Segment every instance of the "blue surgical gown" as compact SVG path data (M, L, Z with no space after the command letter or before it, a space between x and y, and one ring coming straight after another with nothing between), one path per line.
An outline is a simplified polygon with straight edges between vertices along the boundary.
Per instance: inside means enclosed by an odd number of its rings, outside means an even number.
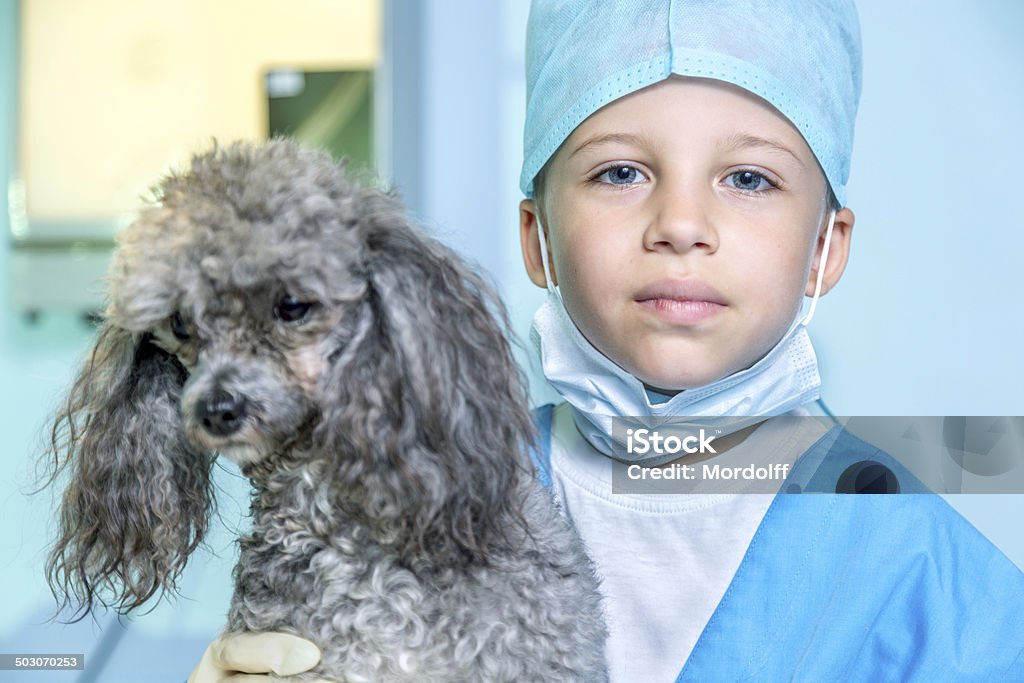
M906 493L924 488L894 459L836 426L800 458L782 489L791 493L777 495L760 524L733 579L678 676L677 682L737 681L1024 681L1024 574L939 496L927 493ZM852 463L865 460L881 463L895 472L904 495L836 495L836 478ZM543 446L550 441L550 411L548 405L536 413ZM540 482L549 485L546 447L535 456Z

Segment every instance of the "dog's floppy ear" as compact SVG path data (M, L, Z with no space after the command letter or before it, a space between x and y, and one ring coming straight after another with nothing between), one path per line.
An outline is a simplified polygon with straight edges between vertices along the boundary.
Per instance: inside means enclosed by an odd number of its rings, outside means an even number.
M500 524L507 524L510 493L523 466L522 456L534 437L521 374L513 359L504 332L507 327L503 308L491 288L452 252L408 226L399 209L383 196L369 212L370 226L365 238L368 291L362 309L361 327L334 370L337 407L325 414L324 425L343 454L350 456L346 478L362 493L363 500L354 501L369 521L391 520L395 532L404 535L416 548L486 557L485 547Z
M71 475L61 504L59 537L48 558L47 573L53 593L67 605L72 603L80 620L98 603L116 607L121 613L138 607L156 593L172 589L189 556L205 533L211 501L210 483L211 457L188 449L181 425L179 401L186 373L177 360L153 344L148 334L131 332L108 323L102 327L95 346L79 374L52 428L51 482L65 473Z

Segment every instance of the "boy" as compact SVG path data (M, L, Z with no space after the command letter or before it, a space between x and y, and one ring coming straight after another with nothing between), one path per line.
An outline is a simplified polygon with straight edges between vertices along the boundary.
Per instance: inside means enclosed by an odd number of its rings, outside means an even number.
M847 263L854 218L844 199L860 84L860 48L855 10L848 2L716 2L534 2L528 33L528 103L520 216L524 260L530 280L551 292L533 323L545 375L566 402L537 412L546 449L538 458L539 471L579 530L602 576L610 634L607 654L611 681L729 680L1024 680L1024 576L939 498L932 496L703 495L668 497L612 494L611 460L623 458L612 418L686 416L694 425L713 418L729 452L789 453L794 470L783 491L818 490L823 466L796 477L806 462L820 463L863 446L840 430L788 429L789 422L765 417L793 413L817 397L820 378L805 327L818 295L836 286ZM234 637L210 648L201 667L262 671L290 651L288 673L315 663L316 650L273 634ZM259 653L263 637L281 650L277 658ZM799 311L803 296L813 298L807 317Z
M672 3L534 3L528 34L528 100L521 210L523 259L532 282L550 290L532 329L545 375L566 402L538 412L542 432L550 441L538 467L573 520L602 576L609 627L608 659L611 681L728 680L1024 680L1024 576L937 496L856 497L772 495L626 496L612 493L610 459L625 460L612 418L700 416L753 457L766 452L797 462L784 490L818 490L833 462L868 455L867 446L842 432L763 417L790 413L816 398L820 380L806 328L818 296L836 285L847 263L854 218L844 199L860 83L860 49L855 9L847 2L718 2ZM799 311L803 296L813 298L806 318ZM900 468L905 492L916 483Z

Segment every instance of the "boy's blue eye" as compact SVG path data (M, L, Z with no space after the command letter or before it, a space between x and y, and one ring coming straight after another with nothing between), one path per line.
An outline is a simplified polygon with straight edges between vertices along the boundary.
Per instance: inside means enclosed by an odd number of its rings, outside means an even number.
M613 185L628 185L647 180L646 176L633 166L621 165L606 169L597 175L595 179L600 180Z
M764 191L774 189L775 186L764 176L757 172L744 170L732 173L728 176L729 184L737 189L753 192Z

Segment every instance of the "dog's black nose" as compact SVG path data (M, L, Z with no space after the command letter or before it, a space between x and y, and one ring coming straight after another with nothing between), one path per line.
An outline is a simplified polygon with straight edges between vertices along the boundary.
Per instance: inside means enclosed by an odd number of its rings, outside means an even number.
M227 436L239 430L246 416L246 402L242 399L234 396L222 390L217 390L199 401L196 411L197 417L202 423L206 431L215 436Z

